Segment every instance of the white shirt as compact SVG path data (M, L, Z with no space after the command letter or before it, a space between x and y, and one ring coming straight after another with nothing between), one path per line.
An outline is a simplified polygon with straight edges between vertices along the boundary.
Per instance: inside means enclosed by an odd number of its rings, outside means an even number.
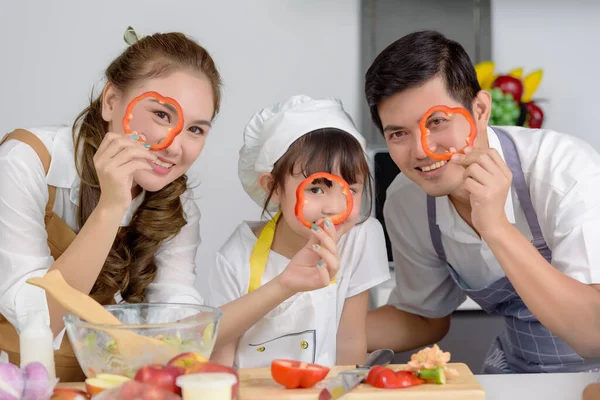
M566 275L586 284L600 284L600 155L588 144L574 137L549 130L533 130L516 127L500 127L515 143L531 198L545 241L553 253L552 265ZM433 246L428 225L425 191L400 173L388 188L383 212L393 251L396 286L390 296L388 303L400 309L427 317L442 317L451 313L465 300L465 296L452 279L445 263L438 258ZM458 214L447 196L436 198L437 219L447 260L471 289L481 288L504 276L504 272L488 246ZM505 203L505 212L509 221L528 239L532 237L513 185ZM488 126L489 145L504 158L498 135Z
M33 310L45 313L49 322L45 292L41 289L26 283L29 278L43 276L54 262L48 247L44 221L45 206L48 200L48 185L57 187L53 211L77 233L79 229L76 221L80 182L75 166L73 141L70 126L55 126L29 130L39 137L49 150L52 158L47 176L37 154L30 146L15 140L5 142L0 149L0 312L19 332L24 326L28 312ZM188 189L182 200L187 223L176 237L162 244L155 256L157 271L155 281L147 287L147 302L181 302L203 304L203 299L194 287L195 275L195 257L200 241L199 224L200 212ZM121 226L127 226L144 197L143 193L134 199L121 222ZM55 350L59 347L65 330L55 338Z
M338 251L340 263L337 279L338 286L336 299L337 309L335 313L339 324L345 300L390 279L389 267L386 250L385 239L381 224L375 218L368 218L365 222L358 224L340 238L338 245ZM211 290L209 304L214 307L218 307L235 300L248 293L250 274L249 261L257 239L251 228L258 223L243 222L236 229L227 241L217 253L216 266L210 270L208 286ZM261 286L271 280L284 271L291 260L275 252L271 251L268 257L267 264L261 282ZM296 319L298 327L285 327L293 332L302 330L302 319L299 315ZM299 294L297 294L278 307L289 307ZM336 304L322 304L323 307L336 307Z

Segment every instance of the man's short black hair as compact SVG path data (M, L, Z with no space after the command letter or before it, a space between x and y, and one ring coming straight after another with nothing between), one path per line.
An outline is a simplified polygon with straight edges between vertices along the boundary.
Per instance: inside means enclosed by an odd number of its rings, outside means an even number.
M402 91L421 86L434 77L439 76L444 80L450 96L472 113L472 102L481 89L472 63L464 48L457 42L449 39L435 31L428 30L415 32L405 36L392 43L377 56L365 75L365 93L372 119L381 133L383 129L377 106L384 100Z

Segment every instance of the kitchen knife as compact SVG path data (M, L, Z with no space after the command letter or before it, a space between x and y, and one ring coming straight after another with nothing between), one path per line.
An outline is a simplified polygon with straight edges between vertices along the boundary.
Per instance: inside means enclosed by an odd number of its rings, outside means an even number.
M341 372L328 382L327 386L319 393L319 400L336 400L351 390L363 381L366 377L371 367L378 365L387 365L393 360L394 352L389 349L380 349L371 353L367 358L365 365L359 366L355 369Z

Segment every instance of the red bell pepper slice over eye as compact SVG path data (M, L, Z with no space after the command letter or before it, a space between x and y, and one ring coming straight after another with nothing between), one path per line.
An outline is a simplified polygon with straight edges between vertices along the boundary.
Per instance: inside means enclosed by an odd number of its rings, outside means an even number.
M449 116L454 113L462 115L469 122L470 128L470 132L468 137L466 140L466 146L473 146L474 141L477 134L477 127L470 113L464 108L460 107L452 108L443 105L439 105L431 108L425 113L421 119L419 124L421 136L421 144L424 152L432 159L440 161L445 160L449 160L454 152L447 152L442 154L433 152L429 147L427 137L429 134L429 130L427 127L427 120L434 112L442 112ZM464 148L463 148L455 152L458 153L464 153Z
M378 366L371 369L365 382L375 387L385 389L393 389L404 388L419 385L425 382L424 380L419 378L410 371L399 371L395 372L388 368Z
M312 387L326 377L330 370L330 368L316 364L311 364L293 360L277 359L272 361L271 368L271 374L274 380L278 383L289 389L300 388L308 388Z
M324 172L318 172L307 177L305 180L301 182L296 191L296 197L295 212L296 216L301 223L308 228L312 228L312 223L306 220L303 215L303 210L305 202L304 195L304 190L307 185L318 179L326 179L330 181L339 183L343 188L343 193L346 198L346 209L340 213L336 214L329 218L333 225L338 225L344 222L352 212L353 204L353 197L348 183L342 178L336 175Z
M126 134L132 133L132 130L130 126L130 122L133 118L133 110L135 105L140 101L147 98L155 98L159 103L172 105L176 109L178 121L176 126L168 130L167 136L163 142L159 144L153 144L150 148L150 150L161 150L165 149L171 145L175 137L182 131L184 123L182 107L175 99L169 97L165 97L158 93L153 91L149 91L143 93L135 98L128 104L123 121L123 127Z

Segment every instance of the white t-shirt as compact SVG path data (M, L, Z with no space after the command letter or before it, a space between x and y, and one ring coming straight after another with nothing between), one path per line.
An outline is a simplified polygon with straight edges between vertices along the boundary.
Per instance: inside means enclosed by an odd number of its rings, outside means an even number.
M19 331L23 328L28 312L33 310L45 313L48 322L48 310L45 293L42 289L25 283L28 278L43 276L54 262L48 247L44 221L45 206L48 200L48 185L57 187L53 211L77 233L79 229L76 221L80 182L75 166L73 141L70 126L53 126L28 130L38 136L48 149L52 158L47 176L36 152L28 145L13 139L5 142L0 149L0 312ZM200 240L199 224L200 212L192 197L190 190L181 197L187 223L176 237L162 244L155 256L157 271L155 281L147 287L147 302L177 302L203 304L203 299L194 287L195 275L195 259ZM144 198L143 192L133 200L120 225L127 226ZM55 348L59 348L64 331L56 337Z
M375 218L368 218L365 222L358 224L340 238L338 245L338 251L340 262L340 267L337 278L337 324L339 324L345 300L390 279L389 267L382 225ZM214 307L218 307L235 300L248 293L250 274L250 268L249 261L257 239L252 229L257 223L242 222L236 229L217 254L216 265L209 273L210 305ZM290 261L289 259L271 250L266 267L260 284L265 284L284 271ZM302 318L297 318L298 327L289 327L291 331L302 331ZM299 293L286 301L286 308L299 295Z
M549 130L533 130L517 127L500 127L515 143L531 198L545 241L553 253L552 265L566 275L586 284L600 284L600 155L588 144L574 137ZM433 246L428 226L426 196L422 188L400 173L388 189L384 212L386 226L393 250L396 286L390 296L388 303L400 309L427 317L443 317L454 311L466 297L452 279L445 263L438 258ZM458 214L447 196L436 198L437 219L447 260L471 289L481 288L504 276L504 272L488 246ZM513 185L505 204L505 212L508 219L527 239L533 240ZM504 158L498 135L488 126L489 145Z

